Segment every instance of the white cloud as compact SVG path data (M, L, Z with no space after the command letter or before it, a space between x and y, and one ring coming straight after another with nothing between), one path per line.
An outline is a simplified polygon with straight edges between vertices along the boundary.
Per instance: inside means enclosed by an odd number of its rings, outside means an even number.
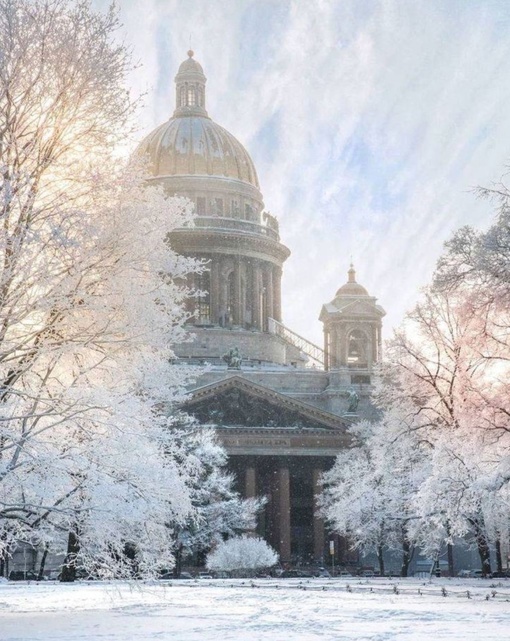
M359 2L355 0L265 1L154 0L143 3L119 0L125 37L144 66L131 77L135 88L149 90L141 125L146 132L170 116L174 103L173 77L191 42L208 78L208 113L245 143L256 163L267 208L280 217L282 237L293 252L284 271L284 320L291 328L319 343L322 335L317 318L322 303L329 301L345 279L351 253L361 281L387 310L386 335L416 298L419 287L428 281L444 240L461 224L487 225L491 216L487 203L476 200L470 189L500 178L509 154L510 127L509 4L504 0L479 3L462 0Z

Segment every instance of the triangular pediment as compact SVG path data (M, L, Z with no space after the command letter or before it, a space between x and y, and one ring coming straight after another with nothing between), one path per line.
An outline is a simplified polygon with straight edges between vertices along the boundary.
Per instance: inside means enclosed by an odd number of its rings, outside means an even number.
M201 424L212 424L217 426L246 427L301 428L335 430L345 431L348 422L342 418L296 399L284 395L274 390L252 382L238 374L192 391L192 398L184 404L182 410L194 416Z
M359 300L344 300L340 301L335 301L323 307L321 314L321 320L324 320L324 317L331 315L354 316L361 316L375 318L382 318L385 314L384 310L379 305Z

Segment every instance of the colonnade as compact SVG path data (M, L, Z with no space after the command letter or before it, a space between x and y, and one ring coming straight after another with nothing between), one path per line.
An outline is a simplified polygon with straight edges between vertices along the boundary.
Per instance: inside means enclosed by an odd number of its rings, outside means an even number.
M257 530L279 553L281 563L286 564L297 559L321 562L325 552L325 527L323 519L317 515L317 499L321 491L320 478L325 466L324 462L321 458L307 457L280 458L259 456L239 461L234 466L246 498L265 496L267 500L265 511L261 516Z
M269 317L281 321L281 284L282 268L270 262L243 256L213 255L209 257L209 283L208 287L209 321L212 325L245 327L267 331Z

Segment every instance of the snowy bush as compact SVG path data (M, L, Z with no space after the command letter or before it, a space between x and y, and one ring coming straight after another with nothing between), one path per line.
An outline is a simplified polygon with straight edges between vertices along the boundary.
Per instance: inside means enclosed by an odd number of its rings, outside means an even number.
M262 538L244 536L232 538L219 544L217 548L208 555L206 563L207 568L213 570L252 570L274 566L278 560L278 554Z

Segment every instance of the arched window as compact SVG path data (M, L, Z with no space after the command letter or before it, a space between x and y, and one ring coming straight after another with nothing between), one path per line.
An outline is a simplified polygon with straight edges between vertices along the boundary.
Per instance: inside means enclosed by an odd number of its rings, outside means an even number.
M210 271L205 271L195 275L195 289L202 295L198 295L195 310L195 324L206 324L210 323L210 315L211 311L210 306Z
M203 107L204 105L204 90L202 86L199 86L198 89L197 102L198 106Z
M180 96L179 103L181 107L186 106L186 88L185 86L181 86L180 91Z
M347 352L347 361L348 365L367 365L367 338L364 332L358 330L354 330L348 335Z
M194 87L188 87L187 98L187 102L188 106L195 106L196 102L196 98L195 89Z

